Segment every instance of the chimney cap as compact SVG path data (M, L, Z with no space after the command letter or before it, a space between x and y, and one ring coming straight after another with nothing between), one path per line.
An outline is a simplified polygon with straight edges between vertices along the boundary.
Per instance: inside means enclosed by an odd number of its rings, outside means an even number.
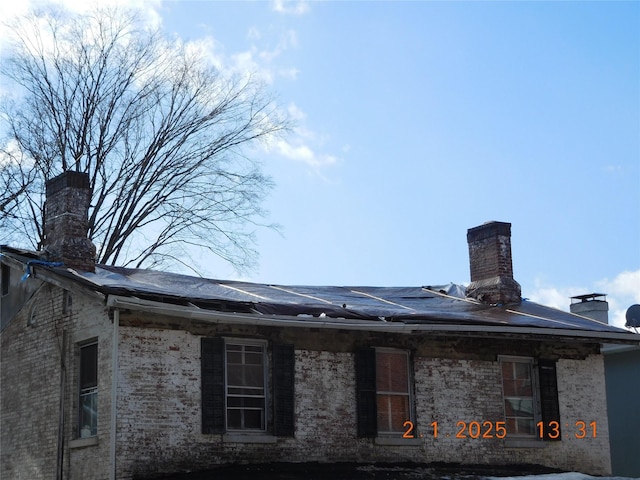
M591 294L586 294L574 296L570 297L572 304L575 303L594 301L602 301L606 302L606 294L602 293L589 293Z
M478 241L499 236L499 235L511 237L511 223L507 222L494 221L490 221L467 230L467 241L469 242Z
M90 188L89 176L87 173L72 171L66 171L61 174L51 179L46 182L46 195L49 196L58 192L65 188L73 188L89 190Z

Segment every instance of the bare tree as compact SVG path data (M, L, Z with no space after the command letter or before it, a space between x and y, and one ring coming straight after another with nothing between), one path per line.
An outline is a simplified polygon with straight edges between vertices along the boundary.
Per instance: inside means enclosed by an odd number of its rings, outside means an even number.
M287 130L287 121L260 83L249 76L227 75L213 67L194 45L166 39L159 32L146 29L130 11L100 10L78 16L58 11L30 15L13 24L14 42L1 62L0 73L13 83L15 95L4 99L0 114L6 136L0 143L0 231L0 238L39 249L43 240L42 218L44 182L68 169L88 173L93 194L89 218L89 236L96 245L99 263L150 267L168 261L180 261L190 246L209 249L242 270L256 259L252 232L265 216L260 204L273 184L245 152L257 142Z

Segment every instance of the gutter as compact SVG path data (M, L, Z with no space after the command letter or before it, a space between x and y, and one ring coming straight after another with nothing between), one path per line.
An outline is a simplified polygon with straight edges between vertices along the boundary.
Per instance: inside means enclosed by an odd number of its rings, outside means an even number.
M108 307L125 310L131 310L221 324L235 324L303 328L323 328L343 330L360 330L376 332L411 334L431 332L453 333L508 334L554 336L568 337L603 342L607 341L640 345L640 336L632 333L604 332L572 329L485 325L431 324L409 324L398 322L368 321L349 321L325 317L314 317L302 320L292 316L234 313L204 310L194 306L188 307L117 295L108 295L106 303Z

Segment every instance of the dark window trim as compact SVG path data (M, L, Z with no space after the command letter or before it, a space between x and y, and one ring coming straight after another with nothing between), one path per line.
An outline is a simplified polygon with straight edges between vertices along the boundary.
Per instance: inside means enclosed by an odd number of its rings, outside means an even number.
M224 339L220 337L214 338L201 338L201 360L202 408L202 434L212 434L225 432L225 364L224 360L225 350L225 346Z
M295 356L294 345L288 344L274 344L272 350L273 378L273 387L274 435L279 436L293 437L295 430Z
M9 290L11 273L11 268L7 265L1 262L1 296L5 296L9 294Z
M377 412L376 369L376 353L374 348L370 347L361 347L356 350L355 357L356 381L357 423L357 433L358 437L369 438L374 438L377 434Z
M543 424L543 434L544 440L551 441L562 441L562 436L559 406L559 399L557 383L557 376L556 361L547 359L538 359L537 363L539 384L541 417ZM554 432L555 439L548 436L553 432L549 427L549 422L557 422L558 426L557 432Z

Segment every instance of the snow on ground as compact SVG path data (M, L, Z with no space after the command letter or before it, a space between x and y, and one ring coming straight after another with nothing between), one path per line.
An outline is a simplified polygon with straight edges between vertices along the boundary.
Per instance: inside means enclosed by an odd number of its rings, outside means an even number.
M568 473L534 475L511 477L486 477L487 480L637 480L639 477L596 477L576 472L566 472Z

